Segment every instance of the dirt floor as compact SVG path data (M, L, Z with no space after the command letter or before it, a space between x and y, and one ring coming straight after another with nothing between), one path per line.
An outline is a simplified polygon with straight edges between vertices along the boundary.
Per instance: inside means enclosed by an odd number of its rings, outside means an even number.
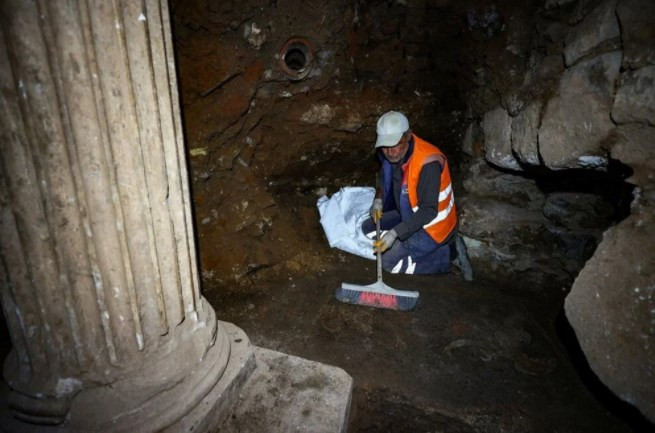
M562 342L562 332L569 333L561 324L559 302L545 302L532 294L528 297L480 282L466 282L458 275L422 276L402 276L385 274L385 282L395 288L420 291L420 303L415 311L406 313L341 304L334 299L334 291L343 281L367 285L375 279L375 263L318 244L315 249L299 255L295 261L252 273L247 284L232 288L206 287L205 295L216 309L219 318L236 324L245 330L255 345L338 366L353 376L355 385L349 432L631 432L631 427L604 407L589 390L572 364L571 354Z
M417 290L422 294L416 311L405 313L341 304L334 299L334 290L344 282L367 285L375 280L375 263L334 249L330 249L319 222L316 201L321 193L331 194L342 186L371 184L375 166L373 159L366 164L346 159L318 168L300 164L271 179L264 191L276 213L273 224L263 227L260 244L236 232L228 247L220 243L222 231L212 221L204 225L215 179L195 184L196 217L204 293L222 319L243 328L255 345L341 367L353 376L355 385L349 432L612 432L647 431L640 416L607 391L589 370L561 311L566 292L518 289L526 284L518 277L503 288L484 281L465 282L460 275L404 276L385 274L386 283L398 289ZM246 253L248 267L234 282L210 270L213 262ZM331 185L327 179L347 179ZM241 221L248 222L248 212L244 212ZM241 233L257 226L250 223Z

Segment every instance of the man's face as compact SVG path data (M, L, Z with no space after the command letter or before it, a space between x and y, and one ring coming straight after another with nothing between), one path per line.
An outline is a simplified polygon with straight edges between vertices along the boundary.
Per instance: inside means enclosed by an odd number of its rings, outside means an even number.
M389 162L393 163L397 163L403 160L408 150L410 138L411 134L404 134L400 140L395 146L389 147L383 147L382 152Z

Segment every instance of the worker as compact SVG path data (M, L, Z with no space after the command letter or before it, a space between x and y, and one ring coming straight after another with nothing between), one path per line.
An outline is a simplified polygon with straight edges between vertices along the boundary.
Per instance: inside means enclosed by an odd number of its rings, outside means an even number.
M407 117L400 112L390 111L381 116L377 123L377 138L375 146L381 165L375 196L370 211L371 218L365 220L361 228L370 239L376 235L376 223L379 219L383 235L373 243L376 250L379 244L382 252L382 268L392 273L427 274L451 272L451 257L455 258L453 263L460 268L465 279L472 280L472 271L463 240L457 234L457 216L449 167L445 155L436 147L411 132Z

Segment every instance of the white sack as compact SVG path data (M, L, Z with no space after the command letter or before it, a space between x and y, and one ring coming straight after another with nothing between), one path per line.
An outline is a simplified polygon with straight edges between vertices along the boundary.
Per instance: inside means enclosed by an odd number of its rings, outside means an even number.
M375 256L373 252L372 240L366 237L361 230L362 223L369 217L369 210L375 195L374 187L344 187L329 198L325 196L319 198L317 205L321 217L320 221L322 225L330 246L368 259L375 260Z

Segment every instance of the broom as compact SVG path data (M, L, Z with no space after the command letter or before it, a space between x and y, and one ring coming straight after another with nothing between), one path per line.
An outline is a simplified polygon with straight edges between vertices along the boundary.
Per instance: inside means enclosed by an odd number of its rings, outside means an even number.
M406 291L396 290L390 287L383 282L382 277L381 246L377 245L377 281L372 284L364 286L346 283L342 283L341 287L336 290L336 299L341 302L378 308L383 308L404 311L412 310L417 304L419 293L415 291ZM380 239L380 219L376 223L376 235L379 242Z

